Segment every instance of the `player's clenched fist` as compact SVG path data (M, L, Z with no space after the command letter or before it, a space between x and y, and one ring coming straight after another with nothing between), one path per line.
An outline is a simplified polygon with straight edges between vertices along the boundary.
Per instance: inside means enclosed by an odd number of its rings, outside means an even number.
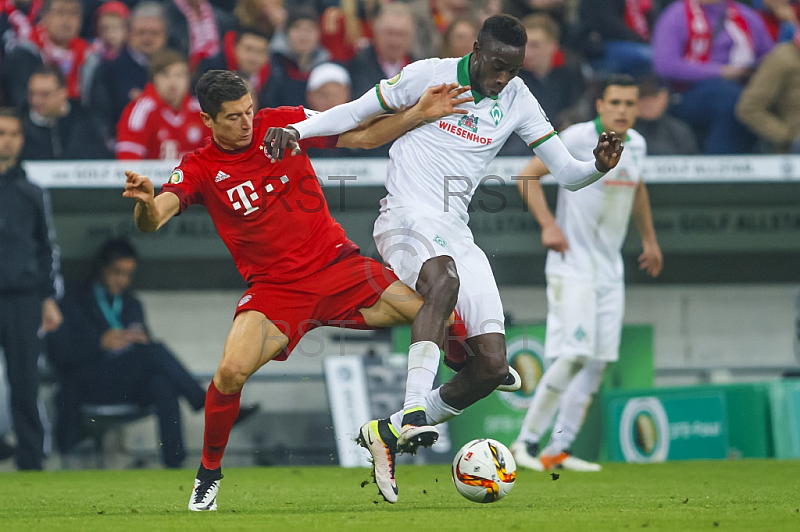
M596 160L596 167L598 171L605 173L616 167L619 162L624 147L622 146L621 139L613 132L603 133L599 137L597 146L593 152Z
M123 197L134 199L138 201L146 203L152 201L154 194L154 186L149 178L128 170L125 171L126 179L125 190L123 193Z

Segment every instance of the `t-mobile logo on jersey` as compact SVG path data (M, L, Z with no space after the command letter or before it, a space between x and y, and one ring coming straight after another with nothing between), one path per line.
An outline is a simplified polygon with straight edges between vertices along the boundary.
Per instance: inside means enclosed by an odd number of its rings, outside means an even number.
M234 210L238 210L245 208L244 216L245 216L259 209L259 206L254 206L251 202L256 202L259 198L258 194L255 192L255 188L251 181L247 181L226 191L232 203ZM238 197L238 201L234 201L234 197L235 193Z

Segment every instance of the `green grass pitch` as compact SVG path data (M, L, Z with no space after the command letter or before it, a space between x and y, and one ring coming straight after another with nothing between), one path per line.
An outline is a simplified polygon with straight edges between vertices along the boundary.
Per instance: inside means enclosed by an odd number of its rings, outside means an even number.
M449 531L484 530L496 531L705 530L800 530L800 462L746 460L726 462L685 462L654 465L607 464L601 473L561 472L556 480L548 473L521 472L512 492L504 500L488 505L470 503L454 491L448 466L407 466L397 469L400 501L393 506L379 500L375 485L360 486L370 476L367 469L348 470L332 467L226 469L216 512L191 513L186 510L193 470L169 471L154 470L21 473L0 474L4 486L0 514L0 529L10 532L37 530L72 531L142 530L147 531L261 530L314 530Z

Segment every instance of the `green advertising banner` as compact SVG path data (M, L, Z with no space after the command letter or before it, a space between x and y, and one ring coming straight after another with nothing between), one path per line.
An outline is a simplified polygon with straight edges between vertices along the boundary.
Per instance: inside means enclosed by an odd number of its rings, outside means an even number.
M772 434L774 445L774 456L781 459L800 458L800 381L795 379L775 381L769 384L769 394L772 428Z
M689 459L718 459L727 457L729 447L727 430L725 398L722 392L701 393L687 391L651 396L609 399L606 406L609 449L609 459L619 461L642 463Z
M474 439L488 437L509 445L518 435L529 404L538 383L546 368L544 353L545 326L541 324L521 324L507 327L506 332L507 353L510 365L516 369L522 380L522 388L515 393L495 392L465 410L463 414L448 422L453 450ZM575 454L589 460L595 460L602 456L603 428L602 395L604 389L649 387L653 385L653 328L647 325L623 326L619 361L608 366L603 386L589 410L583 428L572 449ZM394 352L406 352L410 343L410 328L394 329ZM444 383L454 373L442 363L439 372L439 380ZM550 436L545 434L543 442Z
M738 384L631 390L611 390L604 395L605 432L609 460L633 462L661 462L667 460L743 458L760 458L772 456L773 431L778 439L778 431L770 430L770 386L767 382ZM792 390L776 390L771 397L773 405L778 402L791 408ZM785 431L781 432L788 449L793 445L791 427L787 422Z

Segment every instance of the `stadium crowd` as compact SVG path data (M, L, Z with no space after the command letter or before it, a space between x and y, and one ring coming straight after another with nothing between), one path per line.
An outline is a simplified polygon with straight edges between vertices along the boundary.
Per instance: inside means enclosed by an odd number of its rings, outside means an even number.
M781 152L800 151L800 84L792 82L800 75L800 3L796 0L619 0L318 0L110 0L0 0L0 105L17 108L25 117L25 159L173 159L202 145L208 133L198 117L198 105L192 94L193 81L210 69L233 69L249 80L257 107L301 105L320 111L358 96L416 59L431 57L458 57L469 53L481 23L489 16L505 11L522 19L529 35L525 63L520 74L558 129L593 117L597 83L612 73L627 73L642 79L642 117L637 125L647 140L652 154ZM527 155L527 147L513 139L501 154ZM366 155L386 155L387 148Z

